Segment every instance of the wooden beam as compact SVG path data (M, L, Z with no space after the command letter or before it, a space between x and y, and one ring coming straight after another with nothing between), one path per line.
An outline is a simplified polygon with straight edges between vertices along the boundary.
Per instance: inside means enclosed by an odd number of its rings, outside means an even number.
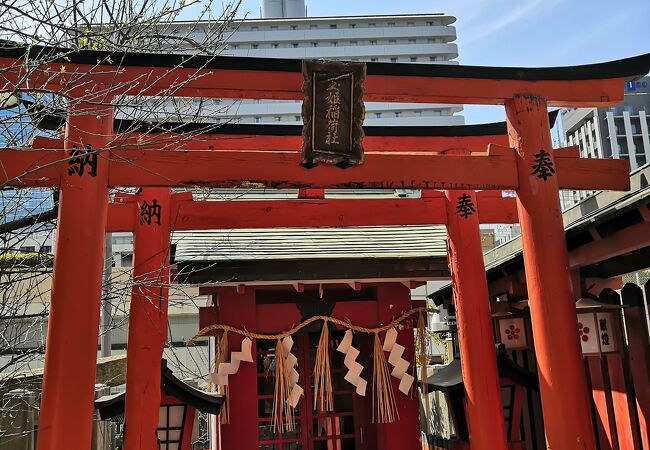
M164 95L193 97L303 100L301 71L215 69L186 68L181 66L173 67L122 66L106 64L82 64L70 62L55 62L43 64L26 74L20 59L0 57L0 68L4 69L0 90L26 89L39 90L83 96L88 89L100 83L112 87L112 94L143 95L147 96ZM473 76L428 76L374 75L369 72L364 87L364 101L383 102L447 103L458 104L501 104L519 94L536 96L547 99L550 106L601 106L615 104L623 99L623 76L606 79L551 80L545 79L530 80L482 78L480 72Z
M362 165L341 169L335 166L321 165L308 170L300 165L297 153L263 152L228 152L196 151L174 152L159 150L137 151L121 150L112 152L110 179L111 186L124 186L134 184L141 186L168 186L199 185L215 187L261 187L284 188L295 187L328 188L375 188L438 189L448 187L472 189L512 189L516 187L516 170L513 150L507 148L491 146L489 152L465 156L410 153L390 154L367 154Z
M439 197L422 199L349 199L242 201L231 201L177 202L173 230L194 230L224 228L251 228L345 226L400 225L414 225L441 224L446 222L443 199Z
M189 193L178 194L172 197L172 229L176 231L233 228L317 227L410 225L422 225L445 224L447 219L445 211L443 194L438 191L431 191L426 197L418 198L373 199L302 199L255 201L192 201ZM479 218L482 223L517 223L516 203L514 197L501 197L501 192L483 191L477 193L479 205ZM132 231L135 204L127 202L109 204L109 212L106 232Z
M569 264L571 268L577 268L589 265L641 249L648 246L648 236L650 236L650 222L644 222L631 226L612 235L597 241L591 242L576 248L569 253Z
M513 149L491 145L487 153L474 153L469 156L416 153L367 153L364 164L346 169L323 165L310 169L299 166L299 153L291 152L229 151L215 152L211 150L172 151L160 150L114 150L99 156L110 158L109 181L111 186L163 187L193 185L216 187L382 188L431 189L457 188L461 189L516 189L518 184ZM0 148L0 183L15 187L57 187L67 168L67 159L62 150L44 149ZM629 190L628 162L624 160L583 159L569 156L557 157L558 185L563 189L590 189Z

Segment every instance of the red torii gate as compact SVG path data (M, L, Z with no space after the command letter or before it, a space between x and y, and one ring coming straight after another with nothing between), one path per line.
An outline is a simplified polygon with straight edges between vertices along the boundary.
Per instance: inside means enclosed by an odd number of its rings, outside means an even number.
M650 55L613 63L566 69L510 69L466 67L369 64L364 100L505 104L511 145L517 150L493 148L487 154L366 154L366 164L343 171L334 167L301 168L293 152L276 152L189 150L178 153L153 149L112 149L107 160L98 149L108 147L113 136L111 99L118 94L157 95L173 84L181 83L172 95L219 97L299 99L301 81L299 62L284 60L254 60L243 58L208 58L167 55L161 60L155 55L123 55L118 71L95 63L110 55L99 52L84 52L66 56L67 74L58 74L57 60L27 74L19 62L26 52L24 48L4 50L0 63L5 69L3 87L39 89L59 92L64 85L71 98L64 150L1 150L0 161L3 166L2 183L14 186L59 186L61 190L57 247L42 402L39 449L85 448L89 439L98 316L101 281L102 239L106 223L108 186L168 187L181 185L238 186L246 179L252 185L280 187L397 187L431 189L515 189L522 231L535 341L538 357L548 445L553 448L593 448L593 435L589 417L586 388L576 333L576 319L571 298L558 195L561 173L574 170L564 187L576 189L627 189L627 169L618 162L553 158L546 112L547 104L578 106L615 103L622 98L622 77L647 73ZM73 146L91 146L84 155L95 159L90 173ZM65 432L65 422L77 419L77 436ZM551 352L557 339L569 344L561 354ZM455 272L455 282L465 283L463 272ZM466 249L451 247L459 258ZM408 77L408 83L393 82L400 77ZM88 304L73 301L79 297L88 299ZM482 435L483 430L472 429L472 434ZM72 318L89 318L81 324ZM408 177L396 175L396 167ZM67 322L77 328L66 330ZM447 193L448 202L456 193Z

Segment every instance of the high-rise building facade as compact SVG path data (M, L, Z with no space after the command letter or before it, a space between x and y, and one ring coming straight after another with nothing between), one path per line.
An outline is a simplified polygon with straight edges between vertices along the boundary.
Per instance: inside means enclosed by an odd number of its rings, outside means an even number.
M576 145L580 147L581 156L587 158L601 158L628 159L630 163L630 170L634 171L650 161L650 138L648 120L650 113L650 77L645 77L638 80L626 82L624 100L618 104L607 108L574 108L562 110L561 115L563 134L563 145ZM563 193L563 204L567 207L589 195L591 192L577 191Z
M218 49L222 55L251 57L338 60L395 63L457 64L458 51L456 41L455 17L443 14L386 15L335 17L306 17L304 0L270 0L262 2L262 18L235 21L227 27L222 48ZM187 104L171 103L159 106L159 114L166 114L166 120L176 121L179 116L183 120L188 117L205 122L296 125L301 123L301 102L269 100L189 99ZM405 104L367 102L364 125L420 125L437 126L464 124L464 118L457 114L462 111L462 105L409 103ZM174 35L191 37L195 42L205 42L207 27L195 22L177 22L166 26Z

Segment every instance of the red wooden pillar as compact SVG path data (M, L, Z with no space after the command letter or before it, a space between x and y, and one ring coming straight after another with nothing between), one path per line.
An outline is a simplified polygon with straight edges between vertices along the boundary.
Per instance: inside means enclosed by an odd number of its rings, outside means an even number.
M539 377L547 447L554 450L594 450L594 439L584 365L578 338L576 311L571 289L570 273L551 141L546 100L528 95L519 95L505 103L510 144L518 153L517 164L519 175L519 188L517 192L517 205L522 234L522 243Z
M445 190L447 215L447 225L449 252L448 258L451 271L456 312L461 361L465 391L470 447L476 449L505 450L507 447L494 340L487 284L480 235L476 196L475 191Z
M398 416L393 423L376 423L377 443L376 450L414 450L421 448L420 435L419 408L417 395L405 395L399 391L399 380L391 375L392 388L395 397ZM410 289L401 284L393 283L389 284L381 284L378 290L377 308L380 325L385 325L403 313L411 309ZM402 357L413 364L414 358L414 334L412 321L417 320L412 318L403 323L404 327L398 327L398 333L397 342L406 348ZM383 343L385 335L381 333L380 337ZM369 385L367 395L371 395L371 390ZM411 392L416 389L414 381Z
M236 375L230 376L228 381L230 398L229 403L229 423L220 425L221 449L226 450L234 449L239 450L256 450L263 448L258 444L259 436L258 419L259 415L257 391L257 364L242 363ZM260 330L255 299L255 287L229 287L220 289L216 303L219 309L219 319L220 323L250 330ZM241 350L241 344L244 337L235 333L228 333L228 340L229 352ZM256 352L256 343L253 339L252 350L253 359L257 361ZM265 318L260 318L261 323Z
M106 156L100 153L112 139L113 111L111 106L84 103L71 100L65 134L64 148L69 161L62 168L54 269L39 420L38 450L88 450L91 439L102 278L108 195L108 166Z
M133 284L131 296L127 353L127 374L125 408L125 429L124 450L158 450L156 431L158 425L161 396L161 359L167 339L167 308L170 254L170 202L171 192L169 188L145 188L137 197L137 211L134 224Z

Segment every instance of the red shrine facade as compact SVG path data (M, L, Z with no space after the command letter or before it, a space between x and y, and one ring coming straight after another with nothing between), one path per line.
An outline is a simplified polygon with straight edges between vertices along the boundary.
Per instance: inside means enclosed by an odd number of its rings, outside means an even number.
M220 446L213 445L212 449L265 449L382 450L420 447L420 430L418 396L413 393L406 395L398 391L398 380L394 379L393 386L399 419L392 423L373 423L373 396L369 385L365 396L355 395L355 388L343 378L347 371L343 364L343 355L335 350L343 336L344 330L330 324L331 372L333 388L334 411L321 413L313 410L313 374L315 355L320 333L320 325L293 335L295 354L298 360L298 370L305 392L295 412L296 430L291 432L274 432L272 422L274 386L273 372L269 366L273 362L275 342L255 339L253 348L254 364L241 364L236 375L229 377L229 424L220 424L219 431L211 430L220 436ZM287 329L313 315L327 315L347 320L352 323L370 328L389 323L394 317L413 308L410 288L398 282L364 284L357 290L346 284L307 285L301 293L291 286L257 285L239 289L234 286L210 289L214 306L201 309L201 320L207 323L217 318L220 323L242 326L247 329L270 334ZM365 366L361 376L370 382L372 378L372 363L373 343L372 336L358 333L355 337L355 347L361 352L356 361ZM397 340L407 349L402 357L413 362L414 352L414 332L412 323L404 321ZM235 351L241 346L241 337L229 337L229 349Z

